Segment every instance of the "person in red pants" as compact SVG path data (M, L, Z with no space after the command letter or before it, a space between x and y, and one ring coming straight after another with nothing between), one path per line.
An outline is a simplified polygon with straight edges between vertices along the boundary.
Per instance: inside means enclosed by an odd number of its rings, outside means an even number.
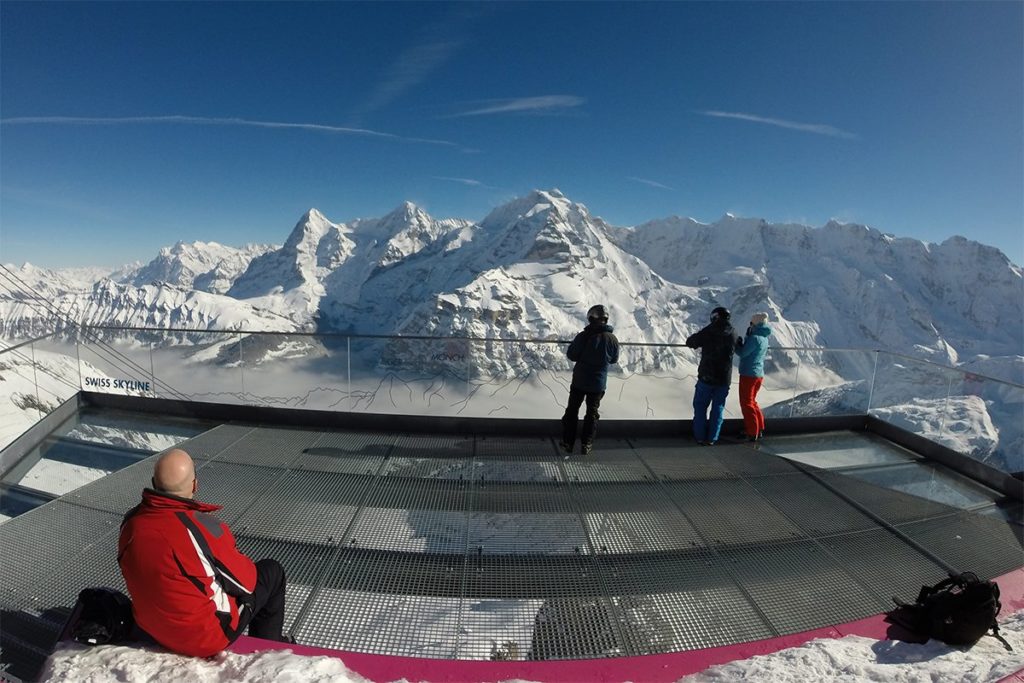
M767 323L767 313L756 313L752 317L742 346L738 352L739 359L739 402L744 420L745 435L749 441L756 441L762 438L765 425L764 416L756 400L756 396L763 382L764 370L764 360L768 347L768 338L771 334L771 330Z

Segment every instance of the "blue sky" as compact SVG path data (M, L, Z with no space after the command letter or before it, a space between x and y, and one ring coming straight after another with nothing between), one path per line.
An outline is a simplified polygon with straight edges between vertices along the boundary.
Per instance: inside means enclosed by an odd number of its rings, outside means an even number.
M711 222L726 213L819 225L833 217L932 242L958 233L1000 248L1018 264L1024 261L1024 3L1001 3L410 3L4 3L0 10L0 261L50 266L111 265L154 257L158 248L178 241L281 242L304 211L315 206L335 221L382 215L408 199L439 217L483 218L492 207L533 189L555 187L617 226L678 214Z

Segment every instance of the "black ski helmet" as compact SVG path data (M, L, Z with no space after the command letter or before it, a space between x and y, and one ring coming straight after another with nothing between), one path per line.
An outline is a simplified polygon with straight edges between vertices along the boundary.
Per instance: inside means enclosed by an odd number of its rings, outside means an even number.
M720 320L726 322L730 320L731 314L727 308L719 306L713 309L711 313L711 322L716 322Z
M594 321L607 322L609 318L607 310L604 305L595 305L590 308L587 313L587 317L589 321Z

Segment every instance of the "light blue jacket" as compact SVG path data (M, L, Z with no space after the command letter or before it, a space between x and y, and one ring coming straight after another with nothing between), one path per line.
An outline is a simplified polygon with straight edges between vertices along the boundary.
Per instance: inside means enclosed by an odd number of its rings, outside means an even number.
M759 377L764 377L764 360L768 347L768 338L771 333L769 325L762 323L748 328L747 335L737 353L739 359L739 372L740 376Z

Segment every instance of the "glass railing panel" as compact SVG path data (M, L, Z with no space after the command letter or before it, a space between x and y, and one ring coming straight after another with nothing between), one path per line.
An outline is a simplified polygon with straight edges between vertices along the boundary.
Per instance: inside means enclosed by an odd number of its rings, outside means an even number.
M4 447L78 391L77 364L74 357L74 347L48 337L31 341L5 340L0 343L0 438L0 448Z
M408 337L374 338L370 337L352 337L348 339L349 359L346 376L332 375L325 377L326 381L348 382L348 410L356 412L445 416L474 414L468 409L470 390L470 369L473 362L471 342L462 338L430 339Z
M764 362L765 376L757 399L767 418L829 416L862 414L866 411L871 392L871 383L875 368L875 352L861 350L770 348Z
M146 356L153 369L152 395L156 398L228 404L245 404L242 379L243 375L241 349L244 336L234 332L180 331L163 331L158 334L146 334L138 337L138 342L146 347Z
M164 338L163 332L139 332L108 329L91 328L80 335L77 349L78 373L82 390L99 393L147 397L160 396L155 379L151 350L154 340Z
M924 361L882 352L879 357L870 414L901 428L1006 472L1015 472L1024 469L1024 443L1022 437L1024 418L1024 387L983 377Z
M506 340L474 340L467 345L470 354L467 372L469 380L465 415L484 417L555 419L562 415L569 391L572 364L565 355L568 344L554 341Z
M968 372L959 372L951 382L942 425L941 442L954 449L1003 472L1012 473L1024 470L1024 387Z
M698 351L682 346L625 345L621 346L618 367L614 367L609 374L608 390L603 405L602 415L614 419L691 419L693 415L693 400L697 379L697 368L700 356ZM727 399L725 417L731 418L740 416L734 378L733 386Z
M345 411L349 410L348 363L348 346L346 337L333 336L282 334L255 334L237 335L230 347L231 364L236 371L243 403L257 406L314 410Z

